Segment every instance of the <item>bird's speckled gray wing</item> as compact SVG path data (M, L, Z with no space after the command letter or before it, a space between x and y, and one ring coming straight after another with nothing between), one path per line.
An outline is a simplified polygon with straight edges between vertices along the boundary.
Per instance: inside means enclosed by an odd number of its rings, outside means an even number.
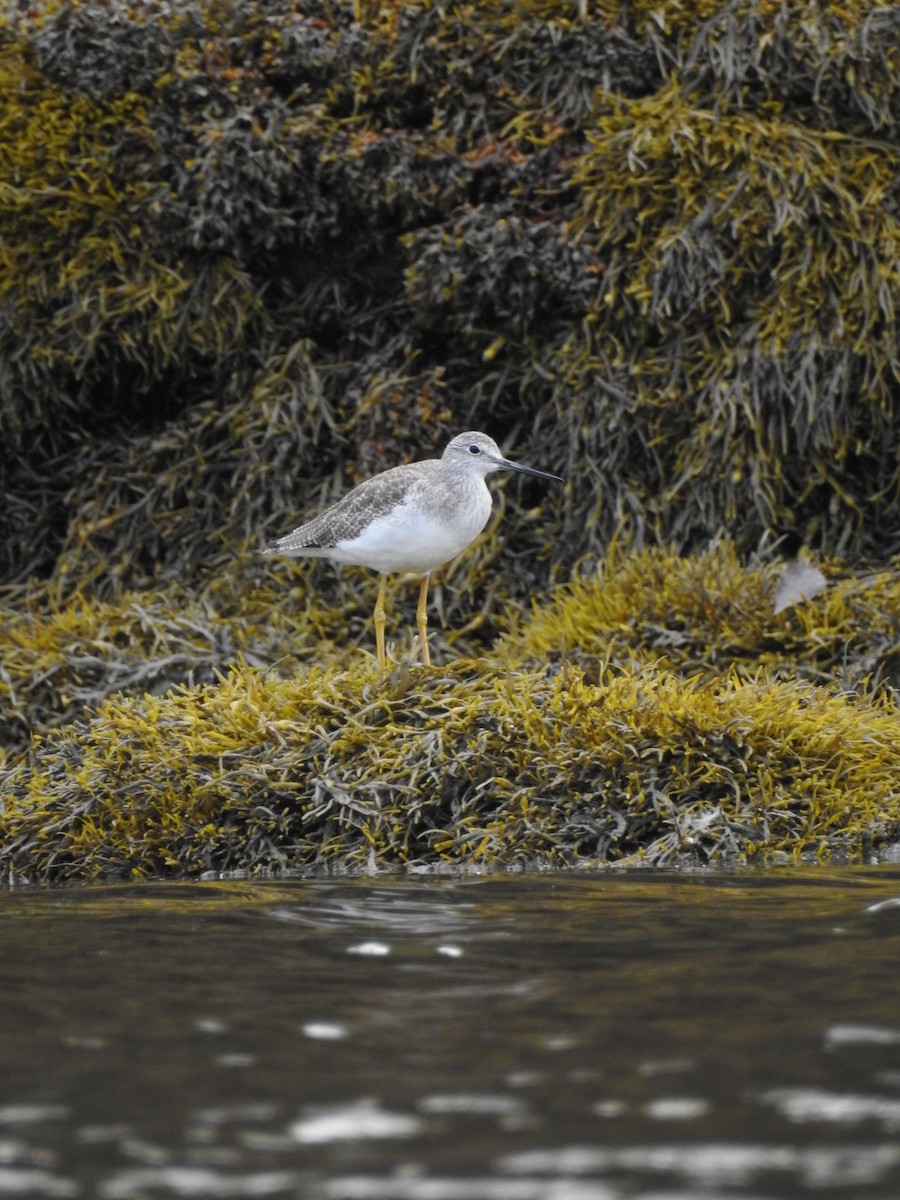
M301 556L321 554L327 557L327 552L341 542L353 539L372 521L400 506L421 481L423 476L422 468L428 469L430 464L439 460L426 460L392 468L361 483L320 515L284 536L273 541L265 549L265 553Z

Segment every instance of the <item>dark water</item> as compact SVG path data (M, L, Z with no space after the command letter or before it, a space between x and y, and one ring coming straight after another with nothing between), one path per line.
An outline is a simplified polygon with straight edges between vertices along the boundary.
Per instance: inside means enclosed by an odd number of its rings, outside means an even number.
M127 1200L149 1197L296 1197L395 1200L677 1200L808 1196L873 1200L900 1196L900 868L891 866L753 875L625 874L421 880L237 882L116 887L0 894L0 1195Z

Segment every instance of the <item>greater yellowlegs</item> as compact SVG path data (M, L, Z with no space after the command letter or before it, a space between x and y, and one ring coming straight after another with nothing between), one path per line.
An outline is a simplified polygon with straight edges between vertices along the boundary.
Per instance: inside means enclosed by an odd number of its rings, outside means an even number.
M429 459L394 467L363 482L314 519L266 546L264 553L298 557L323 557L337 562L364 566L382 573L374 613L377 663L385 669L385 594L387 573L414 572L420 579L417 621L423 663L431 664L427 638L427 593L431 571L460 554L484 528L492 509L492 498L484 478L490 473L506 469L562 483L561 478L509 460L502 455L495 441L484 433L471 431L451 439L440 459Z

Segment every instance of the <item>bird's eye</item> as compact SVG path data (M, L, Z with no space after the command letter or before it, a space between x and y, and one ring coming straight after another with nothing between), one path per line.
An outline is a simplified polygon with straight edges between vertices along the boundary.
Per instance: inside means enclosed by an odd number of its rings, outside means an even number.
M471 444L469 447L469 452L474 455L481 454L481 447L476 444Z

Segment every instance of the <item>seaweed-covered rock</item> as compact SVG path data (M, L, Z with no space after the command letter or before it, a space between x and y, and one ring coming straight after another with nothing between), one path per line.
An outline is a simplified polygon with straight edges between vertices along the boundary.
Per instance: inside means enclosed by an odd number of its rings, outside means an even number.
M558 659L595 671L603 663L656 665L685 679L715 680L723 676L809 682L869 694L880 689L888 700L899 696L895 657L900 644L900 581L896 567L857 575L834 563L826 565L827 573L807 570L816 580L807 601L801 586L787 602L777 599L785 565L776 561L750 567L741 562L731 544L722 544L700 555L686 557L653 549L637 553L613 552L592 575L585 575L558 590L550 604L537 605L530 618L503 638L501 645L511 655L531 660Z
M900 718L894 706L856 700L798 683L683 680L659 670L609 671L590 683L574 670L559 674L502 672L491 662L407 677L401 674L374 688L353 673L316 671L280 684L249 668L236 669L216 685L158 697L110 699L92 717L46 739L6 780L0 824L0 870L7 879L48 881L230 871L265 872L318 867L345 870L472 864L493 868L634 862L765 862L852 855L896 835L900 817L896 780L900 764Z
M350 641L351 612L304 607L302 587L286 589L284 604L266 586L219 583L175 611L133 595L125 604L70 604L48 622L32 615L6 618L0 691L11 719L3 726L9 764L0 767L0 870L9 879L40 880L313 868L566 866L615 862L775 862L803 858L859 858L900 831L897 573L850 579L833 574L826 590L775 614L775 565L747 570L728 546L692 560L651 552L612 558L601 577L565 588L479 660L460 658L429 672L400 650L383 678ZM221 655L236 664L224 674L215 669ZM371 645L371 633L357 624L352 631Z
M362 478L414 456L434 454L461 428L485 428L519 457L567 477L552 496L522 481L497 484L498 518L466 556L437 579L436 659L482 654L494 676L524 654L530 704L566 713L566 678L584 702L571 711L587 729L589 702L640 708L649 689L671 710L688 680L691 706L670 727L690 730L687 759L659 731L628 726L644 752L635 761L605 757L584 730L570 745L491 740L508 716L486 699L454 728L453 752L488 745L492 772L469 792L434 748L441 728L413 741L421 754L435 753L447 790L425 822L431 833L397 826L378 852L402 860L660 857L701 792L701 747L732 753L710 714L812 704L822 718L808 762L821 783L831 727L845 735L842 696L816 688L851 688L886 737L896 685L895 554L900 550L898 17L878 2L819 5L808 0L503 0L468 7L338 0L43 0L0 16L0 752L12 763L31 734L49 736L2 778L13 866L38 878L92 871L83 855L92 830L109 835L115 781L136 804L134 830L149 812L130 762L150 769L159 747L73 777L69 767L90 745L144 739L153 714L187 723L208 776L196 827L213 841L148 850L136 869L253 867L278 862L302 831L289 805L283 840L255 841L230 784L223 789L198 745L217 730L197 714L287 684L237 667L282 662L285 673L319 658L339 710L348 715L368 683L343 678L345 650L365 638L372 579L325 565L264 563L256 552L268 535L285 530ZM722 793L744 787L807 841L761 838L776 853L811 852L836 812L791 806L801 770L759 733L771 775L749 783L747 756L729 757ZM739 565L775 544L824 558L831 585L819 601L774 615L771 569ZM292 729L320 780L318 794L295 759L278 760L291 794L316 807L332 777L356 804L367 784L359 758L311 750L310 730ZM532 597L579 578L525 628L490 646ZM512 766L534 774L510 808L484 798ZM415 768L388 739L391 799L408 794ZM29 857L41 819L60 834L53 865ZM727 813L709 856L754 823L745 808ZM861 819L845 844L862 845L866 791L856 758L847 766ZM405 677L425 713L440 678ZM604 788L574 806L586 837L572 830L563 796ZM296 861L325 861L318 830ZM734 559L694 556L726 536ZM340 841L338 860L356 863L363 843ZM269 754L236 734L228 753ZM37 797L47 773L52 821ZM85 799L88 779L99 781L97 810ZM609 547L633 547L637 558L607 558ZM399 620L414 603L398 583ZM254 700L254 719L267 724L267 700Z
M876 555L897 544L896 493L897 20L879 5L812 6L803 0L669 0L665 3L438 6L181 0L160 10L137 1L48 3L5 16L0 32L0 172L5 196L0 218L0 472L12 496L0 545L1 577L72 575L64 496L114 510L122 465L142 445L188 444L205 411L251 399L301 340L318 385L309 392L310 498L354 452L362 420L376 470L416 452L383 396L394 380L410 410L422 401L416 386L441 387L440 421L415 440L429 453L459 426L515 430L521 453L544 441L547 468L566 471L572 486L541 530L548 573L559 578L586 554L600 554L614 534L699 546L725 528L747 550L776 533L829 552ZM220 537L214 505L195 507L183 492L177 542L157 538L153 502L110 526L108 577L86 565L96 587L132 586L121 565L134 550L165 578ZM239 446L198 438L209 470L249 477ZM266 473L254 477L261 519L282 506L281 486ZM513 542L527 515L514 503L508 529Z
M85 96L96 101L107 100L130 91L142 93L153 87L157 78L172 67L175 53L173 40L166 23L147 19L151 15L137 6L132 13L122 4L95 4L64 4L48 8L47 19L36 23L30 42L30 49L41 72L47 80L68 94Z

